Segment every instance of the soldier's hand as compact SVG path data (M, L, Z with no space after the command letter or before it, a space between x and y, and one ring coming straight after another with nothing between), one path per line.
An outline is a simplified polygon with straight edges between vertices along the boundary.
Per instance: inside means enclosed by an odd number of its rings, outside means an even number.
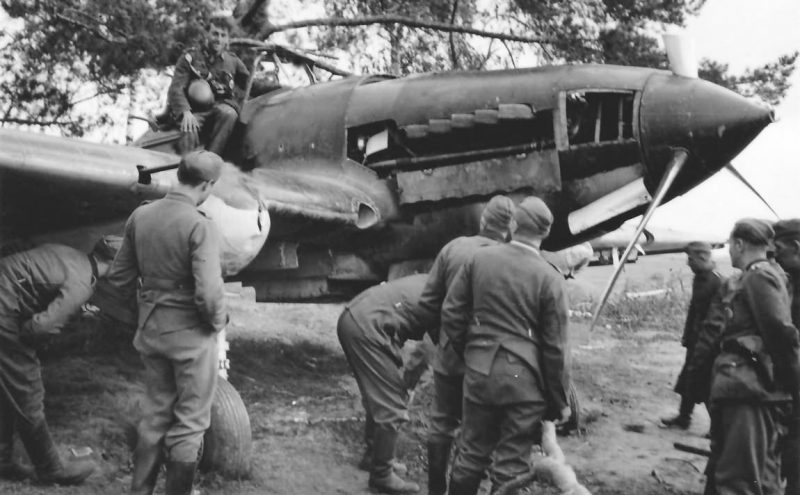
M180 127L181 132L188 133L186 132L197 133L199 130L199 123L196 117L191 111L188 110L183 112L183 115Z
M555 422L556 425L562 425L568 422L571 416L571 409L569 406L565 406L561 411L560 410L559 417Z

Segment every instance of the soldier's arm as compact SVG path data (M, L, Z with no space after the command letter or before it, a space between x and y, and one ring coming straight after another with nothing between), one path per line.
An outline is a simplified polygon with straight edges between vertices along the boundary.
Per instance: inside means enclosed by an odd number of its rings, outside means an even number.
M725 308L723 300L726 293L726 286L720 286L711 301L708 310L699 330L696 343L692 353L686 365L686 374L690 377L687 382L699 388L691 391L692 399L696 402L704 402L707 398L706 384L710 378L711 367L719 352L721 336L725 325Z
M712 302L721 289L723 279L720 276L712 275L705 286L701 295L696 304L696 318L701 321L705 320L709 312Z
M167 95L169 111L173 116L178 117L186 111L192 110L185 93L187 87L192 78L192 71L190 63L186 58L192 56L187 52L183 52L175 65L174 74L168 90L168 95Z
M119 291L126 300L130 300L136 297L137 281L139 276L138 265L135 247L134 234L135 214L130 216L126 223L122 243L119 250L105 279L113 287Z
M545 388L546 401L551 415L557 414L565 408L569 406L567 398L568 382L567 353L569 352L567 328L568 324L568 301L563 279L553 278L542 293L541 320L541 339L540 352L542 367L542 372Z
M696 317L695 314L695 299L693 293L689 306L684 324L684 328L681 339L681 345L686 347L691 337L693 323Z
M743 287L743 291L767 350L771 354L777 372L786 372L797 368L798 354L798 349L800 342L798 331L792 324L785 294L785 287L780 279L765 271L755 270L747 278Z
M247 68L243 62L237 57L235 57L236 63L236 69L234 75L234 82L242 91L246 88L248 77L249 79L250 74Z
M447 291L444 266L442 253L440 253L435 260L429 272L429 274L415 310L415 314L419 325L425 328L438 330L430 330L430 334L434 343L438 343L438 331L440 326L441 314L441 307Z
M194 301L203 318L218 331L223 329L226 325L228 320L224 296L224 285L221 272L221 265L219 251L219 235L213 223L206 217L197 223L190 236L191 265L195 288Z
M72 315L78 312L81 306L89 300L93 291L87 280L70 279L62 285L57 295L50 303L45 310L34 315L25 325L30 328L23 328L23 332L29 331L37 334L58 333Z
M469 320L472 315L472 289L471 285L472 264L471 260L460 269L448 290L441 309L441 331L447 335L453 348L458 355L463 357L466 341Z

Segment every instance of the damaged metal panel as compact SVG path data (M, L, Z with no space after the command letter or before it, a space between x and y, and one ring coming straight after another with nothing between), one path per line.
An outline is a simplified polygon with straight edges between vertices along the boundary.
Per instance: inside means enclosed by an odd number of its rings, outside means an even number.
M557 151L552 149L527 154L521 157L504 157L419 171L401 172L397 173L400 203L405 204L482 195L526 189L539 193L551 192L560 190L561 183Z

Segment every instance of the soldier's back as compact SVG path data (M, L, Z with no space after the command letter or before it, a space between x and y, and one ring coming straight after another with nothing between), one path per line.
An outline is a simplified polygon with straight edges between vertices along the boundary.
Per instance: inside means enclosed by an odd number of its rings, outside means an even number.
M192 274L191 267L192 237L193 231L204 226L208 219L186 197L170 193L166 197L140 207L135 211L135 246L140 274L145 279L149 277L178 281L190 278Z

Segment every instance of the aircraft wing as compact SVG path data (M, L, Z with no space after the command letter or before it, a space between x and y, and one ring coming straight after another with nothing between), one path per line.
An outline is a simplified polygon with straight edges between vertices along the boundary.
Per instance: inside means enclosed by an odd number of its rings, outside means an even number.
M124 221L133 209L144 200L159 198L166 194L177 180L174 168L180 158L173 154L126 146L90 143L80 140L0 128L0 247L21 240L37 242L50 241L66 243L86 250L100 233L120 233ZM227 271L230 275L244 267L261 250L270 228L270 219L261 214L268 211L272 221L288 226L301 224L307 229L324 224L333 228L344 225L358 229L372 226L380 216L369 194L334 177L297 175L290 171L261 169L244 172L229 164L205 207L214 209L208 214L218 220L224 237L231 232L230 249L242 251L243 239L254 241L246 245L247 254L239 253Z

